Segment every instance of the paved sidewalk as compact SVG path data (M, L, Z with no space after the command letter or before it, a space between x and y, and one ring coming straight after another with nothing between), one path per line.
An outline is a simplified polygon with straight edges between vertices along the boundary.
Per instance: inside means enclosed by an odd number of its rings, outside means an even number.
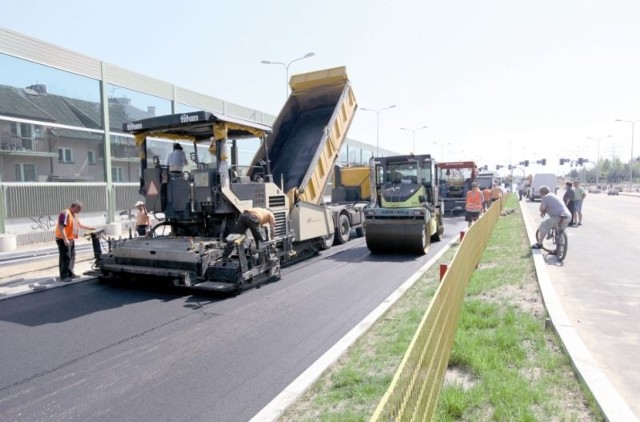
M74 284L95 278L84 273L90 271L93 261L93 253L91 248L86 249L86 241L79 240L77 247L75 271L80 277L70 282L60 282L58 271L58 255L57 246L50 242L25 246L21 247L16 251L0 253L0 262L10 259L25 257L22 262L9 264L4 262L0 267L0 300L41 290L60 287Z
M622 397L598 365L593 356L579 335L565 311L553 283L548 270L548 265L543 257L543 250L533 250L533 255L538 281L545 305L552 323L572 361L577 374L585 383L593 395L598 405L608 421L632 422L638 420L628 404ZM521 202L520 204L528 235L531 243L535 243L535 233L538 227L532 221L530 215ZM634 356L621 357L621 359L634 359ZM577 274L572 282L579 283Z

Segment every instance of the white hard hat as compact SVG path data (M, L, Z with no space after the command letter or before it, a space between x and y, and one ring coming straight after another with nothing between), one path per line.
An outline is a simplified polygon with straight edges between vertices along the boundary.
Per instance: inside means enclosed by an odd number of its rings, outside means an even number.
M144 206L144 202L142 201L137 201L135 204L136 208L138 206Z

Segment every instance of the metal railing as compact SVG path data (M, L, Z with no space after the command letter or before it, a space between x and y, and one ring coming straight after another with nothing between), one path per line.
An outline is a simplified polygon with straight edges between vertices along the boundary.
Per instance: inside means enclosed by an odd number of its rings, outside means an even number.
M371 421L422 421L431 420L434 414L453 344L467 285L485 249L494 227L500 215L504 200L504 196L501 201L494 202L487 212L465 232L463 239L428 308L394 377L390 386L372 416Z
M33 221L46 222L47 230L34 231L17 234L17 245L24 245L48 241L52 239L53 224L50 218L55 218L61 210L66 209L73 201L80 200L84 203L83 212L107 212L108 206L107 183L47 183L3 183L0 187L0 195L4 196L6 218L14 219L28 218ZM136 201L145 199L139 193L139 184L131 183L117 183L113 185L116 210L131 210Z
M52 149L50 143L43 138L37 137L33 138L27 137L22 137L14 135L9 135L3 134L0 143L0 151L7 151L11 152L26 151L44 153L51 153Z

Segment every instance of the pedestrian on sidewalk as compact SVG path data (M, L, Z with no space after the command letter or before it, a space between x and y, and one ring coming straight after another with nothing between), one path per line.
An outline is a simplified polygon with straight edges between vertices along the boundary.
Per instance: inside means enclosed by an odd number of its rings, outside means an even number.
M54 231L59 252L59 265L60 281L67 282L79 277L73 272L75 264L75 241L78 237L78 229L95 230L95 227L86 226L81 223L77 217L83 208L83 203L79 201L75 201L66 209L61 212L57 219Z
M586 193L585 189L580 186L580 182L576 179L573 183L574 191L574 210L573 219L574 223L578 226L582 225L582 209L583 201L587 194Z
M568 225L570 227L575 227L574 214L574 207L575 193L572 188L572 182L569 181L565 183L566 189L563 195L563 201L569 210L571 215L571 219Z

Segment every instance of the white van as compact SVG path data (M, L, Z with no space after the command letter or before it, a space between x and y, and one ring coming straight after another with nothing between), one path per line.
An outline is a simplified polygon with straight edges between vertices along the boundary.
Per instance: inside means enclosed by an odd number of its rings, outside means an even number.
M541 186L548 186L550 193L556 193L557 185L556 187L557 179L556 174L550 173L538 173L533 176L530 188L529 187L528 197L530 201L540 200L539 190Z

